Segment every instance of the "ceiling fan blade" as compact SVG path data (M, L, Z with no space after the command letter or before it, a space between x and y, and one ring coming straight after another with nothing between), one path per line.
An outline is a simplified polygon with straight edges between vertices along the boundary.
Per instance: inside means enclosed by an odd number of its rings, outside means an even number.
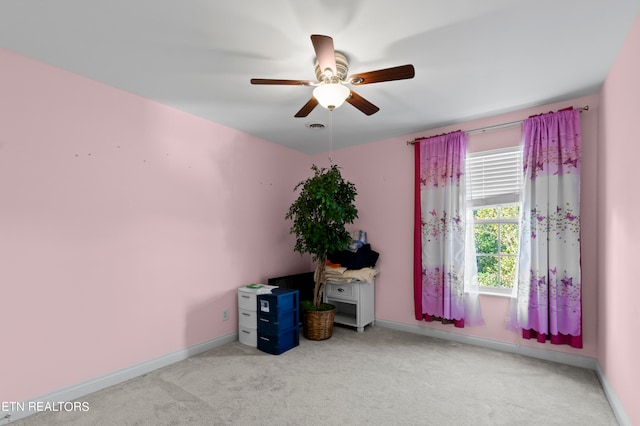
M318 102L313 96L295 115L294 117L306 117L318 104Z
M314 34L311 38L320 69L323 73L327 68L331 70L333 77L337 74L334 45L332 37Z
M415 75L415 70L412 64L400 66L390 68L367 72L353 75L349 77L347 81L355 85L359 85L390 81L405 79L412 79Z
M351 91L350 97L347 97L346 102L347 102L355 107L365 114L369 116L379 111L379 107L378 107L365 99L353 91Z
M314 84L313 82L306 80L295 80L273 79L266 79L254 78L250 80L251 84L258 85L286 85L305 86L309 86Z

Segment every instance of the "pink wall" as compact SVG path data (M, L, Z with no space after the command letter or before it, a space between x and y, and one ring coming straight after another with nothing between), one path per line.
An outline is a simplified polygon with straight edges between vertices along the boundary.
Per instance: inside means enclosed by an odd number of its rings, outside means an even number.
M343 169L344 176L356 184L359 194L356 200L361 215L354 227L366 230L373 248L380 253L378 266L380 273L376 279L376 318L411 325L418 325L482 338L596 358L597 328L596 234L595 230L596 218L598 94L567 101L472 121L334 152L332 157ZM407 141L419 136L428 136L459 129L467 130L520 120L531 115L563 108L570 105L577 107L589 105L590 110L581 115L583 142L583 172L581 200L583 257L583 318L584 348L579 350L565 346L545 345L520 339L516 334L505 330L505 318L508 314L508 297L484 295L480 299L486 326L457 329L453 327L416 321L413 312L412 258L413 212L413 148L406 145ZM479 151L517 145L520 141L520 126L469 136L470 151ZM314 158L319 164L325 161L326 155L319 155Z
M293 187L310 165L308 156L0 49L0 270L1 302L0 401L21 401L70 386L237 330L236 288L251 282L261 282L269 276L308 270L310 261L293 252L293 244L284 215L294 196ZM229 308L230 321L222 322L222 309Z
M236 330L235 288L274 275L309 270L309 261L291 252L293 242L283 215L294 196L292 187L308 174L311 162L326 165L326 153L313 158L0 49L0 174L0 322L3 326L0 362L0 401L20 401L69 386ZM505 114L334 152L332 156L358 188L360 217L353 227L367 230L374 249L381 253L376 289L376 318L597 358L634 424L640 424L640 410L634 400L640 377L634 361L640 345L629 337L640 325L630 295L634 289L635 244L640 238L634 220L640 203L636 192L627 191L638 150L633 136L640 109L634 96L640 93L640 62L634 52L640 51L640 21L636 23L600 94ZM486 327L457 329L417 321L413 318L412 263L413 150L404 141L462 128L466 130L517 120L533 114L588 104L591 110L582 115L583 159L582 201L584 350L528 342L503 329L508 299L494 296L481 297ZM519 143L519 129L514 128L470 136L471 150L483 150ZM231 320L221 322L221 310L229 307Z
M638 160L640 153L638 130L640 107L638 100L640 93L640 19L638 17L608 76L601 92L600 137L598 156L599 175L598 234L598 252L599 332L598 359L602 369L614 388L633 424L640 424L640 406L638 402L638 391L640 384L640 370L638 366L640 343L637 337L640 322L635 294L639 286L638 274L635 270L638 264L638 243L640 239L640 227L637 222L640 209L640 193L637 187Z

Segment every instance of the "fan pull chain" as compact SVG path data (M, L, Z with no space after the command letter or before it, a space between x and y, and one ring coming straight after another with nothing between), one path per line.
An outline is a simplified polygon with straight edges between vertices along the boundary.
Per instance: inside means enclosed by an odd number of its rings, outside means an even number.
M329 157L328 157L330 166L331 165L333 165L332 159L333 145L333 132L334 134L333 125L333 111L328 109L329 113L329 117L330 137L330 144Z

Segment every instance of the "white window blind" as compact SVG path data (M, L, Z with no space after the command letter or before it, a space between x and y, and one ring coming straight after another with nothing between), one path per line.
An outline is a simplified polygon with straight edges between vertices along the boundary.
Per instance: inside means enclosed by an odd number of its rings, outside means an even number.
M466 183L467 199L473 207L519 202L522 182L522 147L504 149L480 152L468 155L466 165Z

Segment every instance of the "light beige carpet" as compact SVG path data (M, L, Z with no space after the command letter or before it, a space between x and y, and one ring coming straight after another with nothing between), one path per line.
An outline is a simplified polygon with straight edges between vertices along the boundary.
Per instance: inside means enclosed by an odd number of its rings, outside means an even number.
M14 425L360 425L617 425L616 421L597 378L593 371L402 332L376 326L359 333L347 328L335 327L332 339L319 342L305 340L301 335L301 345L279 356L270 355L253 348L234 342L138 378L82 398L90 407L89 412L42 413L17 421Z

